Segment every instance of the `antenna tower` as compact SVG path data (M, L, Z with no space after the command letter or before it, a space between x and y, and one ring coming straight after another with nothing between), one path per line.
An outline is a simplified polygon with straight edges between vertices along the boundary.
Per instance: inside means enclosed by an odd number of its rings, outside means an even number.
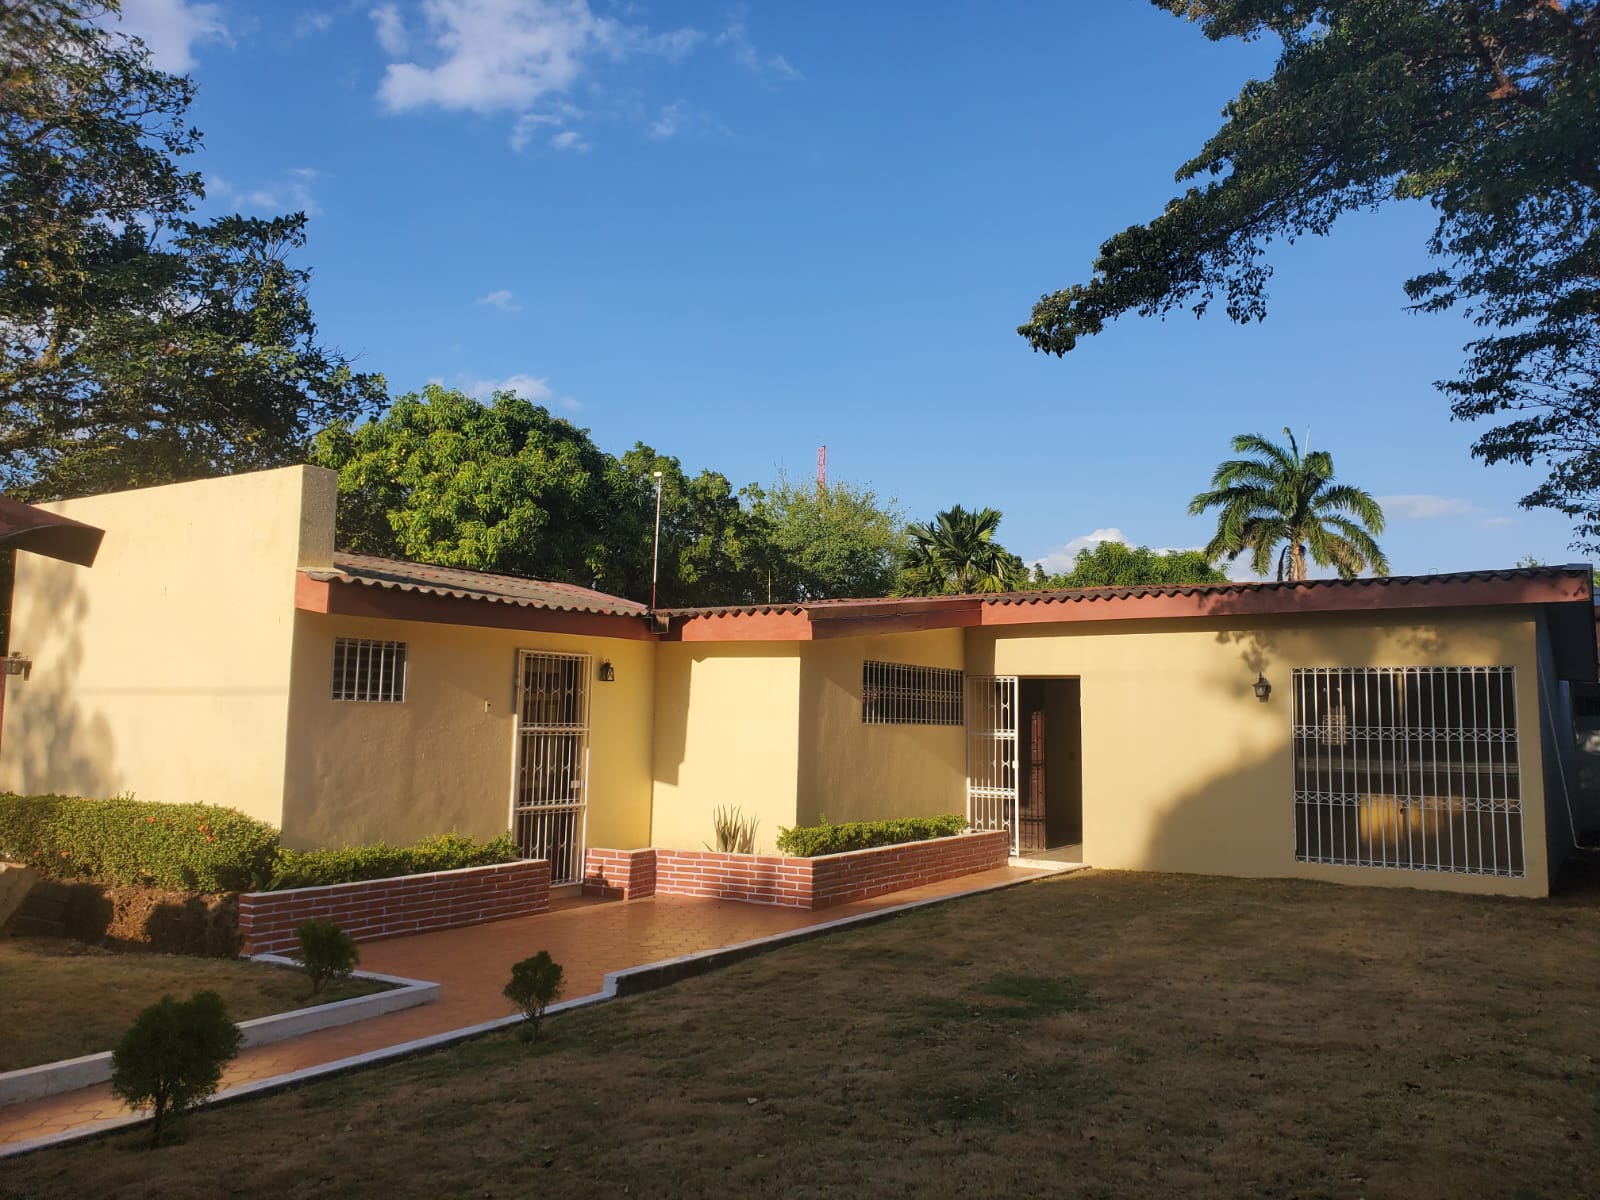
M827 445L822 445L817 449L816 468L816 484L819 491L826 490L827 486Z

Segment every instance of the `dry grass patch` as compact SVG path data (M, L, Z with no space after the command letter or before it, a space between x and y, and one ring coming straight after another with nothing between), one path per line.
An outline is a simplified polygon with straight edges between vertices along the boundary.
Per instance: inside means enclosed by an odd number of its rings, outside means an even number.
M217 990L235 1022L368 994L388 987L375 981L354 979L330 986L313 999L305 974L296 970L249 961L107 951L60 938L0 938L0 990L5 1013L0 1028L0 1072L113 1049L142 1009L169 994L181 999L201 990Z
M1600 897L1536 903L1297 883L1091 872L1009 889L785 949L651 994L555 1018L537 1048L503 1036L197 1116L186 1144L152 1155L131 1134L8 1162L6 1186L19 1196L236 1197L598 1194L772 1196L874 1195L1557 1196L1600 1194L1595 1030L1600 991Z

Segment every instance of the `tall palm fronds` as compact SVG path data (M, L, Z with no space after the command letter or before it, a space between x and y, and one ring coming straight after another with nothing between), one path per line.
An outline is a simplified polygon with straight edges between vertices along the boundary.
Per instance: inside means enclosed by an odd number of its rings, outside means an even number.
M925 595L1001 592L1027 586L1027 572L1020 559L993 540L1002 516L993 508L967 510L958 505L937 514L933 522L908 526L910 542L898 589L902 594Z
M1383 533L1385 522L1380 505L1366 490L1334 482L1334 466L1327 451L1302 451L1287 427L1288 448L1254 434L1237 435L1232 441L1233 450L1246 457L1223 461L1213 474L1211 489L1194 497L1187 510L1193 516L1218 507L1218 530L1204 551L1213 560L1248 554L1254 573L1265 577L1275 566L1279 582L1306 579L1307 557L1321 567L1332 567L1342 579L1351 579L1364 570L1387 576L1389 563L1372 535Z

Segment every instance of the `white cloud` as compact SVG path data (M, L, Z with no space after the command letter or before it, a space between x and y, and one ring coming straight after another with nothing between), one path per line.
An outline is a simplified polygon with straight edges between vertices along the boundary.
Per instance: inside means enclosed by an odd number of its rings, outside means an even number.
M391 59L376 94L385 109L395 114L431 107L488 114L507 111L515 117L507 142L518 153L530 145L542 125L565 126L584 114L563 99L600 64L646 55L679 62L706 37L693 28L659 32L591 11L589 0L424 0L414 9L389 1L370 10L377 38ZM548 139L552 148L582 152L591 146L585 136L568 127ZM585 83L591 92L597 92L592 78Z
M728 24L716 40L716 44L728 48L735 63L754 75L766 80L793 81L803 80L804 76L780 54L763 56L756 48L749 35L744 13L741 9L730 17Z
M1513 518L1505 516L1497 516L1484 519L1481 523L1483 527L1494 528L1509 526L1513 523Z
M1088 534L1075 537L1053 550L1039 557L1026 559L1029 564L1037 562L1042 564L1048 573L1057 574L1064 573L1071 569L1079 551L1092 548L1103 542L1115 542L1127 544L1128 539L1119 528L1108 527L1095 530Z
M310 186L313 181L321 177L321 172L309 167L297 167L286 170L281 178L269 184L246 189L237 188L222 176L208 176L205 182L208 197L241 211L250 210L275 215L298 211L314 216L322 212Z
M572 396L562 396L558 402L559 406L567 411L576 413L580 411L585 407L582 403Z
M545 380L525 373L517 373L501 379L479 379L471 381L465 388L471 395L481 401L489 399L495 392L502 391L512 392L533 403L542 403L552 398L554 393Z
M650 136L659 139L669 138L676 134L685 124L687 113L686 105L681 100L664 107L649 129Z
M1400 494L1376 497L1386 517L1408 520L1421 520L1472 515L1479 510L1467 500L1424 494Z
M389 63L378 94L389 111L400 112L431 105L487 113L502 110L525 111L546 96L563 93L575 83L590 60L601 54L618 55L651 47L649 35L628 29L613 19L595 16L585 0L426 0L422 11L427 30L430 64L413 61ZM379 30L381 40L395 6L385 4ZM676 52L676 42L661 45L660 53Z
M719 121L707 110L686 100L679 99L660 108L654 120L640 112L637 118L645 123L645 132L651 139L664 140L676 137L706 138L711 137L736 138L737 134L725 124Z
M508 142L513 151L520 153L531 142L534 132L542 126L561 125L561 118L553 115L537 113L526 113L519 116L514 123Z
M498 289L490 292L475 302L480 305L487 305L508 312L520 311L520 306L514 303L514 293L508 289Z
M368 15L374 23L376 37L381 48L388 54L397 57L408 52L410 43L403 17L394 3L384 3L370 10Z
M327 11L311 10L300 15L293 24L293 31L296 37L307 37L317 33L326 32L331 26L333 22L333 14Z
M230 42L229 31L220 18L217 4L191 3L187 0L124 0L119 28L123 32L141 38L149 48L156 66L170 72L187 72L197 64L192 49L196 43L208 41Z

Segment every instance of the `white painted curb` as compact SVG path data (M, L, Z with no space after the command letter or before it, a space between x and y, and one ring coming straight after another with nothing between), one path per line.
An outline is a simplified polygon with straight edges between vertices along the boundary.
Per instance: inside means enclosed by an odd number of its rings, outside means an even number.
M438 983L357 971L352 976L392 984L391 988L374 994L244 1021L239 1026L244 1036L243 1048L270 1044L324 1029L348 1024L436 1001L441 987ZM109 1081L112 1073L110 1051L0 1073L0 1105L44 1098ZM252 961L299 967L296 961L279 955L257 955Z

